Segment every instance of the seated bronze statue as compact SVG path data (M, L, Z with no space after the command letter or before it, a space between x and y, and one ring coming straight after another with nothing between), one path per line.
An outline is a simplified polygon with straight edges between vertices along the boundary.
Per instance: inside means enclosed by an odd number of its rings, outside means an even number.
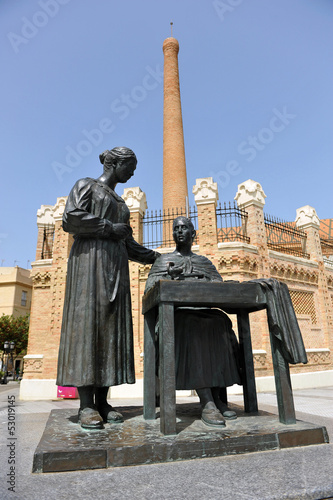
M175 312L175 349L176 371L176 390L195 389L199 397L202 409L201 419L207 425L220 427L226 425L225 420L237 418L236 413L230 410L220 397L221 389L236 384L241 384L238 355L239 346L229 318L224 312L217 308L197 307L178 307ZM204 281L224 281L210 260L191 251L192 244L196 233L190 220L182 216L175 219L173 223L173 236L177 247L174 252L159 256L153 265L149 274L145 291L151 289L158 280L165 279L186 280L195 282L199 280Z

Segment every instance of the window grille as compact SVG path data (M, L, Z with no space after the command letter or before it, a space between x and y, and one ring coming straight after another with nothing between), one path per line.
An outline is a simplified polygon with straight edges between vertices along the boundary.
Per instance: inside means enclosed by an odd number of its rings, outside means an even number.
M290 290L290 294L294 309L296 314L303 315L309 315L311 318L311 324L317 324L316 309L314 299L314 294L311 292L309 292Z

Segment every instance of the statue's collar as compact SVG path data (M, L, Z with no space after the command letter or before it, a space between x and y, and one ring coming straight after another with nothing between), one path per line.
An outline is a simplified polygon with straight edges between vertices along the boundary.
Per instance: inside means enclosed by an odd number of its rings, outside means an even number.
M94 182L101 187L107 192L111 195L118 201L124 203L126 202L113 190L106 184L98 180L94 179L93 180Z

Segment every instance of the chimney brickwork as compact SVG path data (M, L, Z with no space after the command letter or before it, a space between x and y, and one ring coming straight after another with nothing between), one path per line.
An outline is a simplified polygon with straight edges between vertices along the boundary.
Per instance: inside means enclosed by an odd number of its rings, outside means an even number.
M188 192L186 170L183 128L181 104L179 80L178 60L179 44L175 38L171 37L165 40L163 44L164 60L164 110L163 133L163 211L182 208L185 209Z

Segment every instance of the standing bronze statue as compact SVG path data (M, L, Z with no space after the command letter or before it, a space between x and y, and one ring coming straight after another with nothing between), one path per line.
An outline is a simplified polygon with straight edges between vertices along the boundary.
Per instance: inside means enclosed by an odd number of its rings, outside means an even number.
M232 329L231 321L224 312L216 308L200 307L178 307L175 312L175 350L176 372L176 389L195 389L199 397L202 408L201 419L205 424L220 427L225 425L225 419L236 419L236 413L230 410L220 397L221 389L234 384L241 384L239 365L238 341ZM161 279L173 279L195 281L201 280L208 281L224 281L210 260L191 251L192 244L196 233L190 220L182 216L175 219L173 223L173 234L176 245L175 252L161 255L155 262L150 271L146 286L146 292L150 289Z
M102 428L103 422L123 422L123 416L107 403L108 387L126 383L133 384L135 380L130 287L128 264L128 259L147 264L153 263L159 254L140 245L133 238L129 221L130 213L124 201L114 190L117 183L126 183L133 175L138 161L133 151L124 147L118 147L104 152L100 155L100 160L103 165L103 174L97 179L87 178L77 181L69 195L63 217L63 229L74 235L74 242L69 256L65 300L58 363L57 386L77 386L80 399L79 422L83 428L91 429Z

